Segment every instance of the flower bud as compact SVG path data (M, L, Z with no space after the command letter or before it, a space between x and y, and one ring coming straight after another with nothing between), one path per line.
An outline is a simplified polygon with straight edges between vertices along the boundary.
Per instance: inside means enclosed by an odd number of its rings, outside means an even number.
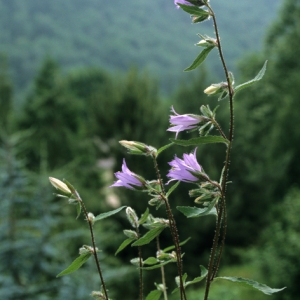
M130 260L130 263L134 265L135 266L139 267L140 265L140 258L138 257L136 258L134 258Z
M95 217L93 213L88 213L88 217L87 220L92 224L94 224L94 221Z
M208 38L205 38L198 42L196 45L197 46L206 47L204 48L211 47L216 47L218 44L216 39L211 38L207 37Z
M150 155L154 155L156 156L157 151L158 150L153 147L139 142L122 140L122 141L119 142L121 145L128 149L128 153L132 154L141 155L146 155L146 156Z
M79 253L80 255L88 253L94 253L94 249L90 246L84 245L79 249Z
M137 214L136 213L131 207L127 207L126 210L126 214L127 218L132 226L132 227L137 228L139 227Z
M71 190L68 187L65 183L58 179L51 177L49 177L49 180L52 185L57 189L66 194L72 194Z
M136 232L132 230L123 230L123 233L129 238L137 240L138 238L138 236Z

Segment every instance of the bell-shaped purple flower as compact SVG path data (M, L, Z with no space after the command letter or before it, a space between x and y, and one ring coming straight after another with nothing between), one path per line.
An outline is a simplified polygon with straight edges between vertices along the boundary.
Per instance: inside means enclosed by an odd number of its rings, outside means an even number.
M145 179L138 175L130 171L127 166L126 162L124 158L122 166L122 171L119 171L115 173L115 175L118 180L112 185L109 187L125 187L129 189L135 189L140 190L144 189L144 187L146 183Z
M186 114L180 115L175 111L173 105L170 110L175 114L170 116L170 123L172 127L168 128L167 131L176 132L176 139L178 134L178 133L182 131L189 130L196 128L201 121L203 121L203 116L199 116L190 114Z
M176 8L180 8L178 4L178 3L181 4L193 6L193 4L186 0L174 0L174 4L178 7Z
M194 153L187 154L183 154L183 159L179 159L176 155L175 158L168 164L172 167L167 175L167 177L171 178L167 184L172 181L177 180L185 182L195 183L200 181L200 178L204 177L205 175L202 168L197 161L196 157L196 153L197 147L194 152Z

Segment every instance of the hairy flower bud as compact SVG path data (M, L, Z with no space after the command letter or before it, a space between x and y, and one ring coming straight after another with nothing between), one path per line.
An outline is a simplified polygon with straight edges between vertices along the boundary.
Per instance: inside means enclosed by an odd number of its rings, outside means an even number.
M123 146L128 149L128 153L130 154L143 155L149 156L150 155L156 155L157 151L158 150L153 147L140 142L123 140L118 142Z
M138 239L138 236L136 232L132 230L123 230L123 232L127 237L131 239L136 239L134 240Z
M49 180L52 185L57 189L62 192L66 194L72 194L71 190L68 187L65 183L58 179L51 177L49 177Z
M136 213L131 207L127 207L126 210L126 215L130 223L131 223L132 227L137 228L139 227L137 214Z

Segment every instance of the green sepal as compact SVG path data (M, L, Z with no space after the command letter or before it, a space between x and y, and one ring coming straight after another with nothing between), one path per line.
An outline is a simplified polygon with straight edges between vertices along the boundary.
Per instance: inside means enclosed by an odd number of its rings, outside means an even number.
M147 296L145 300L159 300L162 294L162 291L158 290L154 290L150 292Z
M267 295L271 295L274 293L280 292L281 291L285 289L286 287L278 289L271 288L268 286L264 284L262 284L252 280L239 277L217 277L213 280L217 280L222 279L230 281L244 285L249 286L254 289L258 290Z
M206 268L201 265L200 268L201 271L200 276L195 278L191 281L186 281L187 276L185 276L186 274L183 275L184 288L185 288L190 285L193 284L200 282L207 276L208 272ZM172 294L178 291L179 291L179 286L173 290ZM176 280L176 284L177 282L178 280ZM175 278L177 279L177 277Z
M219 198L215 198L214 200L210 202L208 206L204 208L195 207L185 206L177 206L176 208L188 218L191 218L204 216L209 215L213 215L217 216L217 212L215 207L214 206L216 203L218 199Z
M81 255L74 260L69 267L64 270L55 277L58 277L63 276L74 272L80 268L89 258L92 254L93 253L85 253Z
M210 136L202 136L197 138L193 138L188 140L184 140L170 139L173 143L183 146L194 146L203 144L216 143L222 143L229 144L229 141L226 139L220 136L214 136L208 135Z
M225 99L229 96L229 94L227 90L224 90L221 94L218 99L218 101L221 101Z
M181 8L186 12L192 15L192 16L205 17L204 21L205 20L208 19L210 15L211 14L207 11L198 7L199 6L184 5L186 4L177 3L180 7Z
M216 47L213 46L212 47L208 47L202 50L200 53L189 67L184 70L185 71L189 71L193 70L199 66L206 58L212 49Z
M166 194L167 199L171 193L179 186L180 182L181 181L177 181L177 183L172 186L168 191Z
M134 246L140 246L145 245L149 243L155 238L164 230L165 226L161 226L154 228L149 231L143 236L131 245Z
M116 255L131 243L136 240L132 238L127 238L129 239L124 240L115 253L115 255Z
M121 206L123 207L120 207L114 210L104 213L97 215L94 220L94 224L97 221L104 219L113 215L117 213L127 207L125 206Z
M162 152L170 147L174 145L174 143L169 143L171 144L168 144L162 147L157 150L157 156Z
M164 249L163 248L163 252L167 252L172 250L175 249L175 246L173 245L168 247ZM178 246L181 246L187 243L191 238L190 236L189 238L188 238L182 242L178 244L180 245Z
M235 93L241 90L250 86L256 82L262 79L265 73L267 65L267 61L266 60L262 68L256 76L251 80L239 85L234 88Z
M141 225L146 222L149 214L149 208L146 209L146 210L139 221L138 222L139 225Z
M76 204L76 208L77 214L76 219L78 219L81 213L81 208L82 208L80 203L79 202Z

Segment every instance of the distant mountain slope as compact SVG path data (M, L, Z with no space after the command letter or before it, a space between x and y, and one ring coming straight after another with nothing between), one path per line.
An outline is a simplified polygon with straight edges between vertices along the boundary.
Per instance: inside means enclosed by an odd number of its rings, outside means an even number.
M200 25L192 25L188 15L175 7L172 0L157 0L153 1L139 0L117 0L111 1L93 0L0 0L0 53L7 54L15 82L19 88L24 88L35 73L38 66L45 55L49 55L56 59L67 69L82 66L102 67L108 70L123 70L129 68L133 64L147 69L162 78L165 86L174 86L174 81L178 80L182 70L189 65L199 50L194 45L199 39L195 33L207 33L207 27L211 31L210 20ZM274 17L280 1L276 0L211 0L211 4L214 8L220 24L222 40L224 44L225 54L231 63L242 56L243 52L259 49L264 35L264 31Z

